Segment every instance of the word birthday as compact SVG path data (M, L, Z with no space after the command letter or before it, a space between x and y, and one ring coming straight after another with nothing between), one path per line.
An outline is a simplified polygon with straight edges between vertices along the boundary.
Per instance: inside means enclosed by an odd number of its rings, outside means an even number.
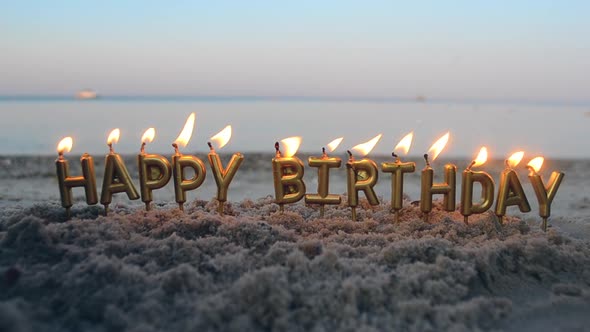
M175 199L182 211L186 200L186 192L199 188L206 178L206 168L204 162L196 156L180 154L180 148L188 144L194 128L195 114L191 113L181 132L172 145L174 150L171 161L160 155L145 153L145 146L155 138L155 128L149 128L142 137L141 149L137 157L140 188L139 194L132 181L122 158L113 150L113 144L117 143L120 135L119 129L114 129L108 137L107 144L110 150L106 157L100 202L104 206L106 215L114 194L125 193L130 200L142 199L148 211L153 200L152 191L162 188L173 178ZM321 156L308 158L308 166L318 169L318 182L317 193L307 193L304 181L304 163L295 156L301 142L300 136L282 139L283 151L279 142L275 142L275 156L272 160L275 201L283 212L285 204L292 204L304 199L305 203L320 205L320 217L324 216L325 205L341 204L341 196L329 192L329 170L341 168L342 162L340 158L329 156L324 147ZM347 203L351 208L352 220L357 220L356 209L359 203L359 192L363 192L371 206L380 204L374 189L378 180L379 168L376 163L366 157L383 136L380 134L367 142L355 146L347 152L349 157L346 163L347 181ZM420 209L426 222L432 209L434 195L443 195L443 207L445 211L456 211L456 185L457 167L451 163L444 166L444 183L434 183L434 171L430 162L435 160L447 144L451 133L447 133L436 141L424 156L426 166L421 172ZM487 172L471 170L486 163L488 157L487 148L482 146L477 156L462 173L460 212L466 224L470 215L484 213L494 205L495 187L493 178ZM73 141L70 136L59 141L56 167L62 205L69 217L73 203L72 188L84 187L87 205L98 204L98 198L93 157L86 153L81 158L82 176L71 176L64 153L71 151ZM499 186L495 201L495 214L502 223L508 206L517 206L521 212L530 212L531 208L518 175L514 169L524 157L524 152L520 151L511 155L506 161L506 169L501 173ZM402 162L399 154L409 153L414 133L409 133L397 144L392 155L395 161L382 163L380 170L384 173L391 173L391 209L395 216L395 221L399 223L399 213L403 206L403 190L404 176L417 170L414 162ZM528 177L538 201L543 230L547 230L552 202L565 175L561 172L552 172L549 182L545 184L539 172L544 161L544 157L535 157L526 165L530 172ZM210 150L207 158L217 186L218 213L223 214L230 184L245 157L240 153L234 153L225 168L212 143L208 142ZM231 137L231 125L226 127L210 139L219 148L225 146ZM477 182L481 187L481 196L478 202L473 201L474 187ZM337 138L327 145L330 152L334 151L344 138ZM194 171L192 177L186 178L187 169ZM355 160L355 153L362 158Z

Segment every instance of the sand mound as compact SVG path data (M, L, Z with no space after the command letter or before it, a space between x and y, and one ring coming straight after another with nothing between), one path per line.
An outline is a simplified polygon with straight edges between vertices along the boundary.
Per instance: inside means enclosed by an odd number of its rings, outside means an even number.
M569 238L553 228L547 234L519 219L509 218L501 228L490 214L471 218L469 227L464 224L460 215L434 212L428 224L421 221L418 209L408 203L400 224L393 224L393 218L385 205L359 211L360 222L351 222L346 206L327 208L326 219L318 219L318 210L302 205L291 206L281 215L270 197L256 201L247 200L227 206L228 216L215 215L216 202L194 201L182 214L171 206L147 212L119 204L109 217L99 216L99 207L80 207L74 210L74 219L65 222L62 209L54 204L43 204L28 208L5 208L0 218L0 330L15 331L119 331L249 330L328 331L338 330L471 331L496 329L515 330L553 330L557 327L583 330L590 322L590 241Z

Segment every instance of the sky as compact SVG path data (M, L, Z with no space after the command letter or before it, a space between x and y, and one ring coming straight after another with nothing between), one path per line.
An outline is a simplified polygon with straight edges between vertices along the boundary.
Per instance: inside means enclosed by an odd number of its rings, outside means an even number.
M4 2L0 14L0 38L2 45L0 60L0 95L72 95L82 88L91 88L104 95L193 95L383 97L411 98L420 95L430 98L577 102L590 100L588 89L590 85L590 2L584 1L249 1L23 1Z

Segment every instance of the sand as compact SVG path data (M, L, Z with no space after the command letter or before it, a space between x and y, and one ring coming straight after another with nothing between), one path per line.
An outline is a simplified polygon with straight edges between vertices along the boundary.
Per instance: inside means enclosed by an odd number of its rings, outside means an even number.
M539 228L539 221L509 217L501 227L491 214L474 216L466 226L459 214L434 211L428 224L422 221L418 209L407 200L401 223L395 225L386 205L360 209L358 222L349 221L350 210L344 206L326 208L326 219L318 219L318 209L300 204L290 206L281 215L271 197L228 204L228 216L217 216L215 201L192 201L183 215L169 203L148 212L120 202L108 217L101 216L102 208L77 205L72 220L65 220L63 209L56 203L42 203L27 207L5 207L0 218L0 331L242 331L259 330L300 331L445 331L505 330L510 331L585 331L590 323L590 240L573 238L554 226L545 234Z

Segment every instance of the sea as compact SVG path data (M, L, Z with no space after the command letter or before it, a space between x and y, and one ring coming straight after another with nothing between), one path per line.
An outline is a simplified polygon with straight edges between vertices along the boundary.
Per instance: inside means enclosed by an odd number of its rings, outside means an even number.
M229 124L234 130L228 146L218 151L226 162L234 152L242 152L246 159L230 186L229 201L255 199L274 194L271 165L275 142L290 136L301 136L303 141L297 155L306 163L308 156L321 156L321 148L336 137L344 137L342 144L330 155L347 160L346 150L379 134L383 134L382 139L367 157L379 163L393 160L390 154L397 143L405 134L414 131L414 141L408 156L401 156L404 160L416 162L417 172L406 176L405 191L410 200L419 200L420 171L425 165L422 156L436 139L448 131L452 138L439 157L432 162L437 181L441 181L445 163L454 163L461 173L483 145L490 151L490 161L477 169L488 172L498 182L506 157L514 151L525 150L525 158L517 169L533 211L523 215L515 208L510 208L509 213L535 219L538 205L527 175L526 162L538 155L545 156L545 164L540 172L547 181L552 171L566 173L552 206L552 216L569 218L585 224L590 222L590 141L587 134L590 128L590 104L558 102L419 100L273 97L100 97L94 100L78 100L68 97L5 97L0 97L0 206L27 205L60 201L55 173L56 145L63 136L73 136L73 150L65 156L70 162L73 174L79 174L79 156L86 151L95 157L99 192L102 181L107 134L114 128L121 128L121 138L113 148L124 157L129 172L138 187L136 158L143 132L150 127L156 128L156 139L146 147L148 152L170 156L173 152L171 145L182 128L188 114L195 112L196 122L191 141L181 152L196 155L207 163L208 139ZM210 199L215 197L215 182L209 172L203 185L189 194L189 199ZM333 193L346 194L346 172L344 167L331 171L330 188ZM391 174L381 173L375 189L383 201L391 200ZM304 179L308 192L317 192L317 170L306 166ZM174 200L173 183L155 192L156 202L170 202ZM142 206L141 200L132 202L123 194L117 194L114 203ZM75 193L77 204L84 204L83 190L77 189ZM457 185L457 201L459 201L461 177L459 173Z

